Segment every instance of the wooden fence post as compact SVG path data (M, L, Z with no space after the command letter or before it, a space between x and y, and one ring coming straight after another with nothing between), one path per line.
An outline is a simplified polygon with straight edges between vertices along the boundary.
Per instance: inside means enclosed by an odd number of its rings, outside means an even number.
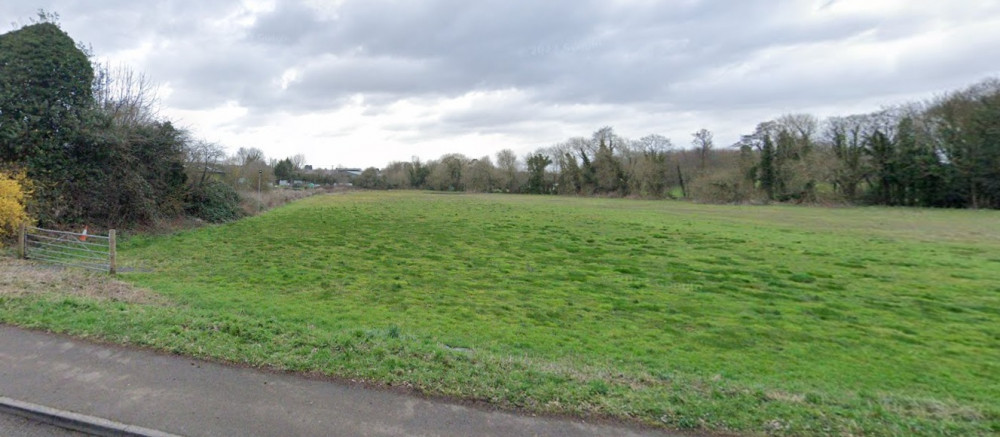
M116 231L113 229L109 229L109 272L112 276L116 274Z
M21 223L19 227L18 244L18 255L20 259L26 259L26 223Z

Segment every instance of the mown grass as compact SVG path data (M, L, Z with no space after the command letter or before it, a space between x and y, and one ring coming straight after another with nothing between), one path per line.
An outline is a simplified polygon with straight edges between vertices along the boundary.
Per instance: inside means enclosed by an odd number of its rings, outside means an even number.
M153 273L128 273L123 279L160 294L169 304L128 303L60 295L0 295L0 321L56 330L254 365L354 378L535 411L610 417L673 428L797 435L987 435L1000 430L1000 212L871 208L823 208L710 206L685 203L551 197L407 193L366 193L313 197L244 221L165 236L130 238L121 250L119 258L153 268Z

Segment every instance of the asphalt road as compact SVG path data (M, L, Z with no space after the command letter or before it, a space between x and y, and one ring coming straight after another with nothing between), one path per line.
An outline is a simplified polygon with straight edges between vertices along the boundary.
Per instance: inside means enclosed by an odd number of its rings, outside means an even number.
M122 347L101 345L61 336L0 325L0 395L20 401L184 436L468 436L642 436L667 435L661 431L572 420L529 416L427 399L403 393L205 362L184 357Z
M86 437L86 434L64 429L18 416L0 413L0 436L11 437Z

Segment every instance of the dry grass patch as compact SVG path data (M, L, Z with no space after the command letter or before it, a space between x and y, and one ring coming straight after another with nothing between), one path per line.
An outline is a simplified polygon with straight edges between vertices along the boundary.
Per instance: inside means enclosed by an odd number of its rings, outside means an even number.
M82 270L48 265L30 261L7 258L0 258L0 296L23 296L35 294L54 294L80 296L103 301L113 301L148 304L163 303L164 299L147 289L140 288L116 279L110 275Z
M240 201L241 207L246 214L251 216L292 202L297 200L316 195L331 193L342 193L352 190L347 187L337 187L339 188L315 189L301 189L297 190L286 188L277 188L261 193L259 198L257 192L253 191L240 191Z

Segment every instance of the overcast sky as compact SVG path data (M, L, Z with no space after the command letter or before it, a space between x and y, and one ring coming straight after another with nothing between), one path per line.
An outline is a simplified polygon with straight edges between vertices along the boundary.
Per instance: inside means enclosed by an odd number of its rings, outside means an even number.
M381 167L393 160L431 159L452 151L476 158L507 147L523 154L608 125L627 138L661 133L683 148L690 145L691 133L703 127L713 131L718 146L730 145L760 122L788 113L808 112L821 117L873 111L885 105L929 98L1000 73L1000 1L986 0L583 0L421 1L344 0L334 1L106 0L2 0L0 17L23 24L40 8L60 14L62 27L76 40L92 46L95 56L142 71L160 85L161 114L200 137L223 144L232 152L241 146L261 148L271 158L302 154L315 166Z

